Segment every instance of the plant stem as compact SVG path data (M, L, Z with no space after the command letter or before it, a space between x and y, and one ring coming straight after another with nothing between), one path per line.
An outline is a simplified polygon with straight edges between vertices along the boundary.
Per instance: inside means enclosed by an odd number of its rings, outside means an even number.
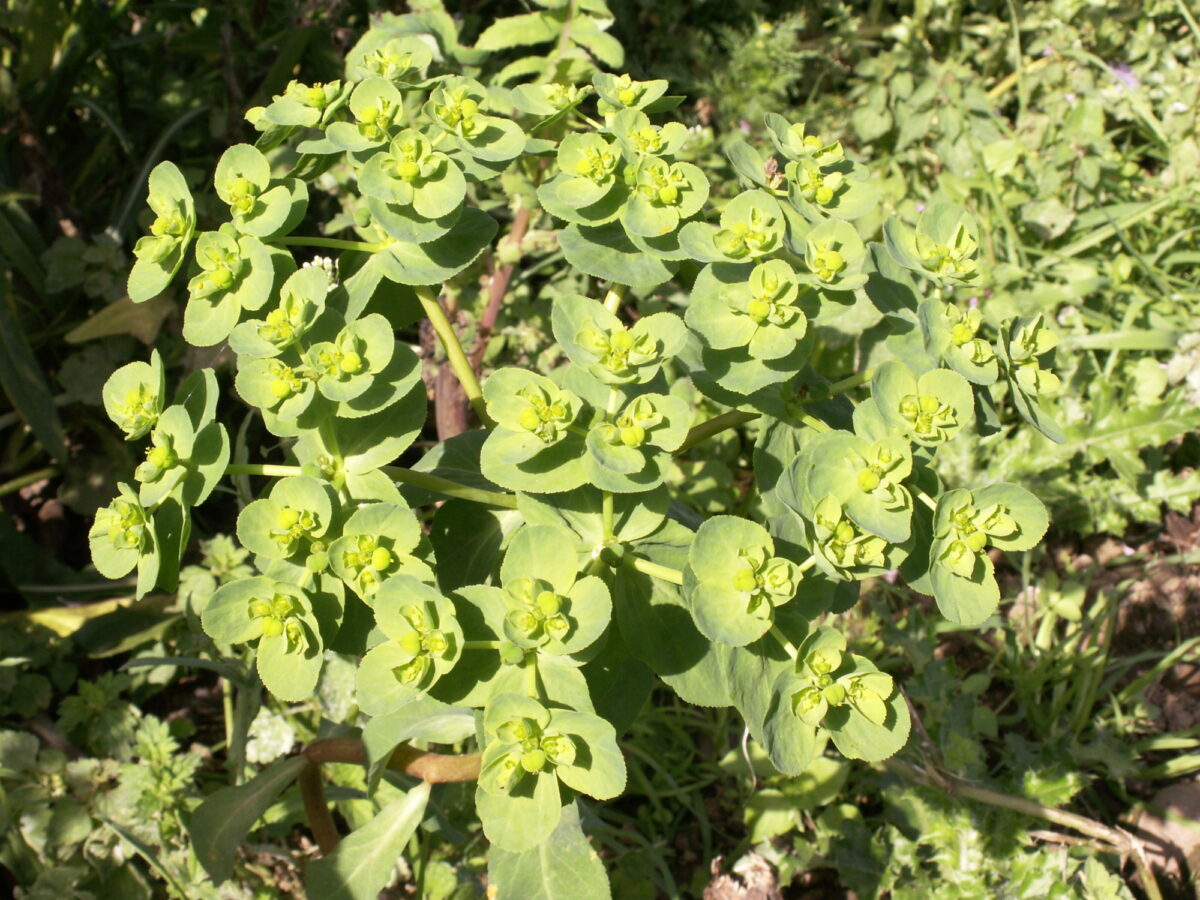
M602 492L602 524L604 541L607 542L614 540L615 536L614 529L614 497L612 493L608 491Z
M742 410L730 410L691 428L680 447L675 451L675 455L680 455L702 441L723 431L755 420L761 417L761 413ZM869 369L848 377L827 386L827 396L832 398L870 381L874 374L874 369ZM810 416L802 416L801 421L819 431L829 431L829 426Z
M414 290L425 312L447 355L447 360L458 379L471 405L482 423L491 428L495 424L487 412L480 385L473 367L467 358L457 335L445 312L433 291L428 286L418 286Z
M54 466L49 466L17 477L0 485L0 497L13 493L42 480L52 478L59 474L59 469Z
M503 508L516 509L517 503L515 495L466 486L442 477L397 466L384 466L381 470L395 481L426 489L447 496ZM231 464L226 467L225 474L276 477L285 477L301 475L303 470L298 466L263 464Z
M632 560L631 564L634 569L643 573L677 585L683 585L683 573L679 570L657 564L643 558L635 556L628 556Z
M926 492L918 487L913 486L913 490L917 498L922 502L932 511L936 512L937 508L937 504L935 500L929 496Z
M674 454L681 455L697 444L723 431L736 427L754 420L760 417L760 413L738 410L731 410L695 425L689 430L683 442Z
M778 642L783 650L794 660L798 657L798 652L796 648L777 626L772 625L769 632L774 639Z
M831 430L830 426L824 422L808 414L804 414L799 417L800 421L805 425L819 432L827 432Z
M321 237L284 237L275 239L273 243L289 246L300 246L324 248L338 250L371 253L377 252L387 248L391 242L372 243Z
M297 476L303 474L300 466L265 464L228 464L225 471L225 475L242 475L272 477L282 477Z
M867 369L862 372L847 377L830 385L828 389L829 396L837 396L870 381L874 374L875 369Z
M605 298L603 302L605 309L614 314L618 311L627 289L626 285L615 283L611 283Z
M442 477L401 467L391 466L383 466L382 471L397 482L409 484L451 497L462 499L486 505L510 509L517 509L517 500L516 495L466 486Z
M463 650L498 650L502 643L498 640L469 640L463 642Z

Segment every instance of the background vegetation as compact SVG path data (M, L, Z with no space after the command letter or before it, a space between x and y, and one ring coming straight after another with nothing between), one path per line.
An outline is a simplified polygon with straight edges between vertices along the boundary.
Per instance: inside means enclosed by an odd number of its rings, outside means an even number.
M1066 441L1005 429L963 449L950 481L1006 480L1028 486L1052 506L1052 532L1042 549L1009 556L1003 612L982 629L956 632L923 600L879 579L854 627L856 640L903 682L921 723L905 753L884 767L823 760L799 780L778 777L729 711L689 708L664 691L625 743L631 787L619 804L595 811L585 827L612 869L615 897L741 897L750 886L813 897L1145 897L1108 835L1062 815L1142 833L1166 895L1190 896L1195 839L1161 821L1194 800L1189 776L1200 768L1200 697L1196 674L1200 472L1200 303L1196 275L1200 30L1186 0L1006 2L748 2L615 0L613 29L633 76L671 78L705 167L728 167L721 152L730 137L765 146L764 111L814 123L869 164L886 197L877 215L907 218L938 198L965 204L980 220L994 277L970 297L988 323L1041 312L1057 323L1062 391L1051 405ZM112 370L156 347L175 374L222 361L183 343L176 297L134 306L123 295L150 168L167 156L195 175L250 131L240 112L279 93L296 72L311 82L338 77L341 56L384 3L265 0L223 3L9 0L0 11L0 382L10 405L0 416L0 592L0 882L28 898L301 896L299 872L314 852L293 794L273 806L231 883L212 888L186 841L189 812L226 779L231 755L257 766L287 753L353 704L353 665L332 653L316 696L306 704L231 707L189 604L242 572L247 560L228 538L237 512L233 499L197 520L198 543L178 594L129 603L132 584L106 582L89 569L86 535L91 515L135 462L100 410L99 388ZM483 896L484 844L468 812L417 833L400 867L398 890L434 898ZM746 478L755 436L751 426L693 450L672 474L697 512L754 512L758 498ZM537 271L519 268L481 346L486 366L555 356ZM881 314L838 323L847 367L873 359ZM525 11L519 3L446 3L468 44L495 18ZM336 771L338 812L352 826L371 817L360 769ZM470 337L486 310L483 296L464 300L459 320ZM229 745L237 718L253 723L245 746ZM429 385L436 392L438 360L428 353ZM535 229L525 239L534 250L551 239ZM428 437L455 427L439 415Z

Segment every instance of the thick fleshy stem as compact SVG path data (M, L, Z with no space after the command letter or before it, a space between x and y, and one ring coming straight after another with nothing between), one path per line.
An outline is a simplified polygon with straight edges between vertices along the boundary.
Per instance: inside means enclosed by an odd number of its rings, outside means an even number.
M318 740L307 746L302 753L307 762L298 779L298 785L310 827L324 856L335 850L340 838L326 801L320 766L324 763L366 764L366 752L362 741L354 738L329 738ZM481 753L450 755L424 751L403 743L395 748L387 764L389 768L433 784L472 781L478 778L481 765Z
M414 290L431 325L446 353L447 360L459 381L471 405L481 422L491 428L495 423L488 414L478 379L474 370L463 349L459 338L433 290L426 286L417 286Z

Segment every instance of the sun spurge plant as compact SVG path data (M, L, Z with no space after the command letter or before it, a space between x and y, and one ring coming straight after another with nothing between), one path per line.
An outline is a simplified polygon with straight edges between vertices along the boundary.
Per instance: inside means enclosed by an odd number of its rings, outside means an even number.
M525 85L510 72L488 84L463 76L460 63L479 56L411 16L383 19L350 51L343 81L290 87L249 117L260 137L225 151L214 169L217 221L199 221L183 174L167 161L150 175L151 234L139 242L129 295L144 301L185 270L184 338L202 347L227 341L236 359L233 390L268 434L261 456L218 421L218 376L205 369L169 392L158 355L119 370L104 389L105 408L130 439L146 443L145 460L97 519L90 536L97 569L114 578L137 570L137 594L174 587L191 516L224 476L248 477L257 494L237 514L237 535L259 573L220 586L200 617L218 652L251 662L269 692L288 703L312 696L330 650L358 659L356 727L373 775L392 765L431 782L476 779L475 807L492 850L494 896L526 898L543 843L585 848L575 804L619 796L626 777L620 744L657 677L694 704L735 706L781 773L801 773L830 743L849 758L881 761L906 743L910 715L897 681L851 650L838 625L865 578L895 572L961 626L983 623L1002 599L992 552L1033 548L1048 525L1042 504L1020 487L998 483L945 491L936 471L939 448L1014 411L1053 434L1036 398L1058 386L1050 368L1054 339L1043 318L1012 321L995 347L978 337L979 316L955 303L952 287L980 277L974 221L964 210L937 204L912 229L891 218L881 241L858 225L881 201L867 168L802 124L768 116L769 155L740 142L728 148L739 183L723 184L686 158L689 131L664 117L678 101L661 81L640 82L583 65L549 67ZM528 281L563 360L542 371L500 365L481 380L446 309L498 265L520 265L520 233L495 242L501 221L521 216L556 234L542 267L569 277ZM672 501L678 459L715 433L756 420L756 520L721 514L698 523ZM421 360L411 346L427 319L479 425L417 452L428 414ZM889 326L865 371L836 370L829 326L854 307L878 307ZM380 834L409 834L440 794L418 785L334 853L352 855ZM210 830L234 796L220 791L193 818L198 855L217 880L228 876L234 850L215 851ZM264 807L300 770L287 763L232 791ZM416 757L412 740L469 745L462 753ZM560 27L568 11L549 3L540 26ZM373 897L391 868L352 887ZM316 863L310 879L326 887L335 868ZM313 209L335 209L325 224L305 219Z

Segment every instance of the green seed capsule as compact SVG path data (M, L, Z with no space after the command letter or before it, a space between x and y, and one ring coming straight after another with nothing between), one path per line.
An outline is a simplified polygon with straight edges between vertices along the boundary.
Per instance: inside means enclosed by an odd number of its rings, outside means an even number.
M870 469L862 469L858 474L857 481L860 489L866 492L874 491L880 484L880 476Z
M283 633L283 624L280 620L273 618L263 618L261 621L262 634L267 637L276 637Z
M415 632L405 632L398 642L402 650L409 655L416 656L421 652L421 636Z
M539 428L543 422L537 411L531 407L526 407L520 411L518 418L520 425L527 430L533 431Z
M634 449L638 448L644 443L646 435L645 429L637 425L631 425L621 430L620 435L621 442L626 446Z
M529 773L536 773L542 770L545 765L547 760L545 752L539 749L535 749L524 753L521 758L521 765L524 770Z
M373 552L371 556L371 565L374 569L382 571L390 566L393 560L393 556L389 550L383 547L378 547Z
M547 616L552 616L557 614L561 608L561 599L554 593L550 591L542 591L536 598L536 605L540 612Z
M417 178L420 174L420 168L417 162L411 161L402 161L396 168L397 175L402 179L407 181L411 181Z
M745 592L753 591L757 586L757 579L753 570L749 568L743 568L734 574L733 583L734 590Z
M985 548L987 541L987 535L979 530L965 537L964 542L973 552L980 552Z
M341 355L339 362L339 367L343 373L350 375L356 374L362 370L363 366L363 361L361 356L357 352L351 351Z
M300 512L289 507L285 507L278 513L276 522L277 528L282 531L289 531L297 525L300 521Z

